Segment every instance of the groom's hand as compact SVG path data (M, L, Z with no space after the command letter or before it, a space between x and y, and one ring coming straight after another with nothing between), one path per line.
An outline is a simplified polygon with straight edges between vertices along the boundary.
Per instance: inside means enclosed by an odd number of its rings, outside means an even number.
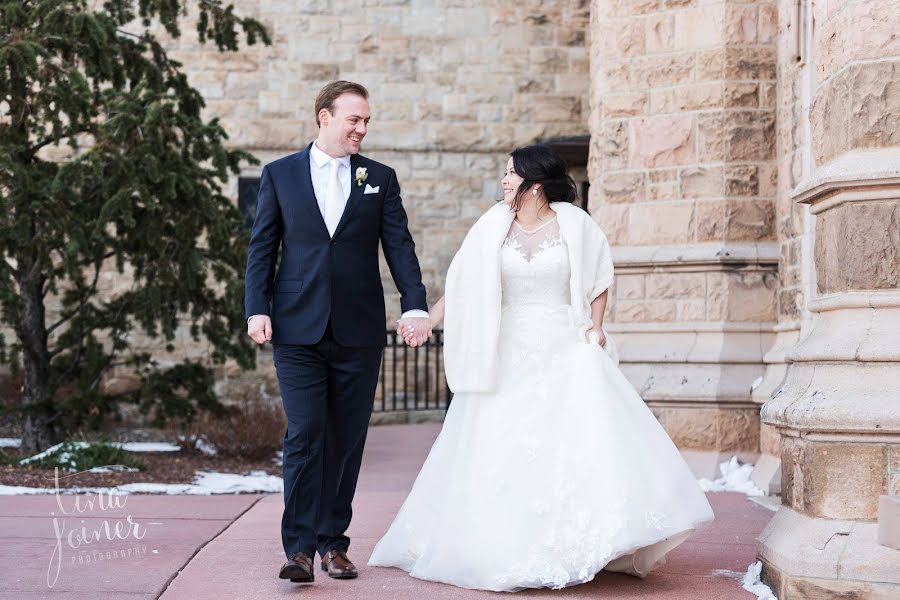
M270 317L267 315L256 315L251 318L248 323L248 335L258 344L263 344L272 340L272 326Z
M422 346L428 338L432 335L432 326L430 318L407 318L398 321L397 333L403 337L405 342L412 347Z

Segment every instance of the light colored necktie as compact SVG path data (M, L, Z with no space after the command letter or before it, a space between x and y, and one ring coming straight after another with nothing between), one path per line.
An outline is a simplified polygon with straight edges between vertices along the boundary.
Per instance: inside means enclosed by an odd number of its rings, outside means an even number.
M340 180L338 175L341 164L340 160L336 158L331 160L329 178L325 201L324 220L329 233L333 237L335 231L341 218L344 208L345 200Z

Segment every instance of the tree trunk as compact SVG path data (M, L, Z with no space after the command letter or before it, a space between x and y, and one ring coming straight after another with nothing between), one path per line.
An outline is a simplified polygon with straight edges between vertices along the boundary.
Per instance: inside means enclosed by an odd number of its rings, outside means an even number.
M36 259L33 264L23 270L24 278L19 282L23 305L23 310L19 333L23 344L24 392L22 403L22 449L28 452L35 453L59 442L58 429L52 404L52 392L49 381L50 361L42 289L44 279L39 267L39 263Z

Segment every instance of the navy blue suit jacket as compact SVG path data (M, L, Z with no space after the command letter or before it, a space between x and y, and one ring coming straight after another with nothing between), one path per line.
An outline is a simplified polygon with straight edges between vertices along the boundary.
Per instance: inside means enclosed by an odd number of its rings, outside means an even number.
M351 156L351 193L333 238L329 234L317 204L310 175L310 145L302 151L267 164L262 171L256 215L249 244L245 282L245 317L261 313L272 317L272 344L313 344L320 341L330 316L335 340L342 345L353 347L384 346L386 342L386 322L384 296L379 268L378 244L380 240L394 281L401 295L401 311L416 309L427 310L426 295L412 237L409 231L395 170L358 154ZM357 185L355 174L358 167L366 167L369 176L362 185ZM366 184L381 189L375 194L364 194ZM275 268L280 245L281 259L277 274Z

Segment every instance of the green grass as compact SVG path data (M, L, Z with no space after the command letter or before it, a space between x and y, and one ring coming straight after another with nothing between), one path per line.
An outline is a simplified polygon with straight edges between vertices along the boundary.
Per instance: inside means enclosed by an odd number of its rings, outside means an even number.
M130 453L104 442L66 441L50 453L36 460L29 461L24 465L47 469L58 468L77 471L86 470L96 467L112 465L119 465L144 470L147 466Z

